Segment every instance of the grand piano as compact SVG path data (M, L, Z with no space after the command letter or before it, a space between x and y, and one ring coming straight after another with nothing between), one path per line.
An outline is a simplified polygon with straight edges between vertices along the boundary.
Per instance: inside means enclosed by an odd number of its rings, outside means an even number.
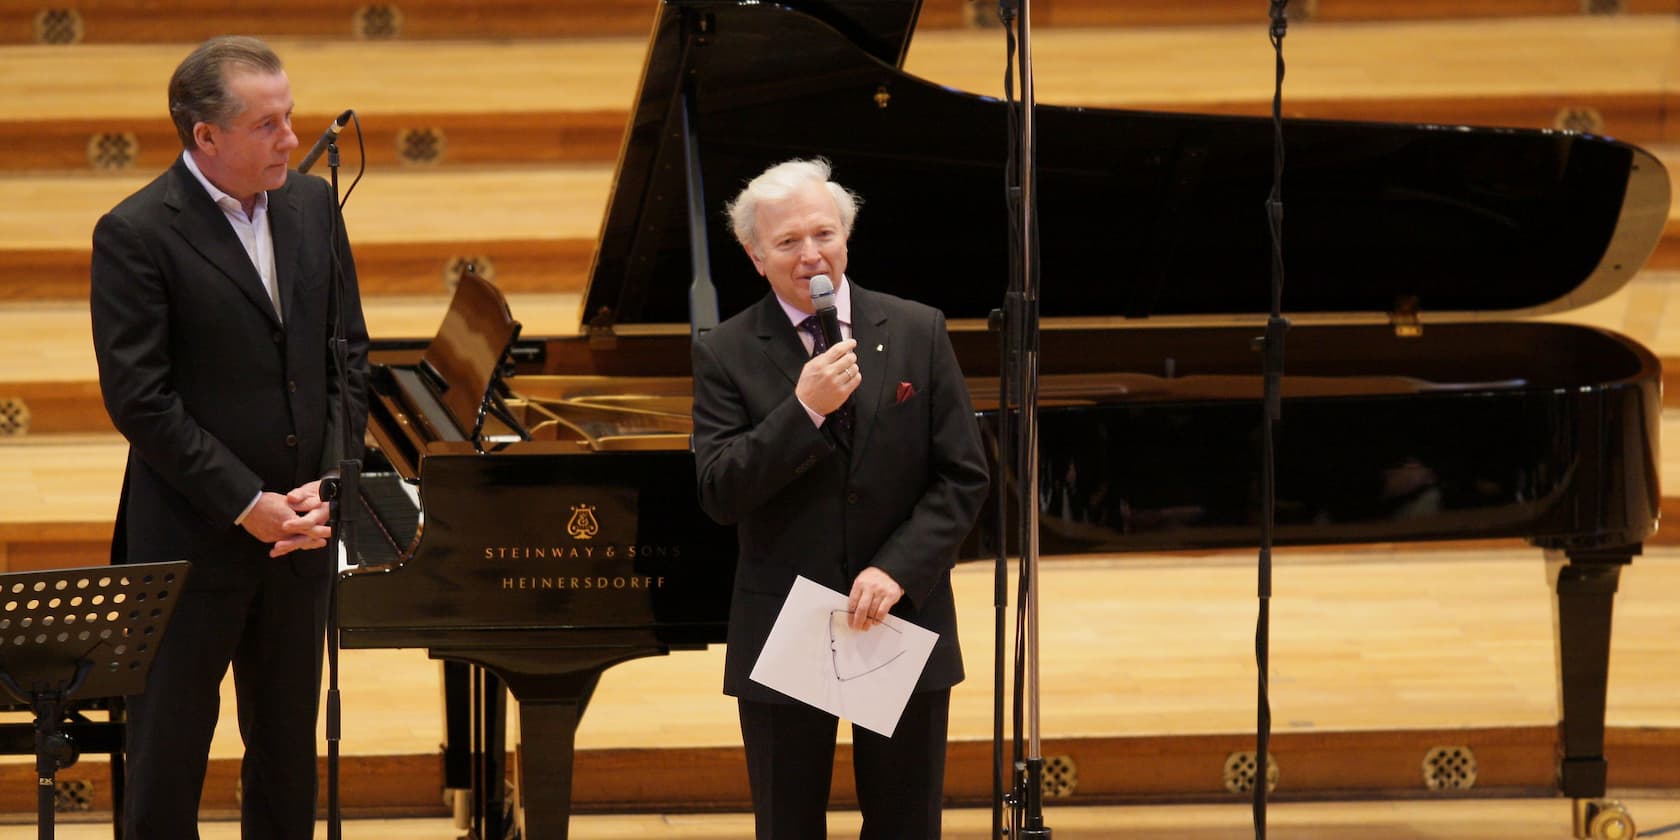
M612 663L721 642L734 560L734 537L698 512L687 445L690 340L766 291L727 231L720 204L765 165L792 156L827 155L840 180L866 197L849 268L861 283L943 308L986 436L998 438L998 339L986 326L1007 285L1003 104L919 80L902 70L920 0L662 0L576 335L526 339L492 287L470 278L435 341L379 343L370 436L383 481L417 487L422 515L370 501L390 554L343 577L339 610L344 647L426 647L434 657L483 666L521 701L527 839L566 837L573 731L599 674ZM1622 287L1654 249L1669 207L1667 173L1649 153L1620 141L1568 132L1292 120L1286 127L1287 363L1277 450L1277 541L1281 546L1520 537L1544 552L1554 583L1560 693L1557 789L1576 802L1576 834L1601 837L1622 814L1605 802L1604 720L1611 611L1619 575L1656 527L1660 366L1643 346L1605 330L1520 319L1590 303ZM1272 154L1269 123L1248 118L1041 107L1038 125L1042 284L1040 548L1047 555L1249 546L1258 540L1259 337L1267 301L1269 246L1264 211ZM969 544L975 557L995 551L996 525L982 520Z

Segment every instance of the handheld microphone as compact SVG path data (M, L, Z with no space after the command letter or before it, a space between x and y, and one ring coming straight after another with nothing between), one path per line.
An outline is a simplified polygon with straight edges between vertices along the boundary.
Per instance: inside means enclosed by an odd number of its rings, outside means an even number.
M828 347L832 347L843 340L835 304L835 295L833 283L828 276L818 274L810 280L810 289L815 315Z
M299 174L306 174L329 145L349 122L354 114L353 109L348 109L333 121L305 156L297 169Z

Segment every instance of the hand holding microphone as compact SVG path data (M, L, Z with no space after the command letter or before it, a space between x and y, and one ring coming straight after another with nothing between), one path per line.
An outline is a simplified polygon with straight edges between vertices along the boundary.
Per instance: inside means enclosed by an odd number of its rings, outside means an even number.
M861 383L855 351L856 340L843 338L834 304L834 290L832 282L826 275L815 275L810 284L813 304L819 329L828 348L814 356L803 368L796 389L796 397L814 412L827 415L839 409Z

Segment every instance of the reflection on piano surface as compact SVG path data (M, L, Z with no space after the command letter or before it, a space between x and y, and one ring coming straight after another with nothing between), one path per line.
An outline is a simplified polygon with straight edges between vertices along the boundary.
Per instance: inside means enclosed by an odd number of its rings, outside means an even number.
M601 669L625 659L721 641L736 547L733 535L698 512L688 451L689 336L760 298L765 288L708 205L769 163L795 155L826 154L843 182L868 198L851 267L863 283L943 308L986 435L998 437L996 340L983 327L1006 287L1003 107L902 73L918 0L663 0L623 150L577 336L526 340L494 289L469 278L435 341L380 343L370 435L395 477L418 486L424 514L379 515L392 556L346 577L341 596L345 647L426 646L436 657L484 665L522 700L526 837L565 837L573 730ZM1604 791L1603 731L1611 607L1619 574L1655 527L1659 368L1649 351L1599 329L1504 319L1587 304L1619 289L1655 247L1669 206L1666 172L1647 152L1615 141L1573 133L1290 121L1285 310L1291 318L1278 455L1278 541L1281 545L1520 537L1546 551L1555 585L1560 696L1559 789L1591 810ZM1270 260L1262 206L1270 179L1271 130L1264 120L1041 107L1039 125L1042 292L1041 550L1052 554L1246 546L1256 542L1259 335ZM991 553L997 526L982 521L969 546L975 557Z

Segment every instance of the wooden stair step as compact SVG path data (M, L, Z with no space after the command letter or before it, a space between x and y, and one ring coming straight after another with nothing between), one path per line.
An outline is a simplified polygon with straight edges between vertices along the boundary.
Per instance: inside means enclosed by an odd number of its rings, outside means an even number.
M31 436L110 432L111 428L100 394L87 307L79 302L0 305L0 389L0 441L20 433ZM435 333L448 306L448 296L440 293L427 296L393 296L370 298L363 309L371 335L377 338L428 337ZM529 336L569 335L579 332L581 297L565 293L509 293L510 305Z
M345 209L346 226L355 249L359 276L364 295L438 295L451 289L450 269L465 260L475 261L508 293L580 292L584 287L610 190L611 168L604 165L569 167L437 170L371 170L350 196ZM87 300L92 230L99 217L154 176L149 174L102 177L59 175L0 177L0 269L9 280L0 286L0 301ZM348 188L350 174L342 174L341 181Z
M0 512L0 572L99 564L109 552L109 542L127 451L126 441L113 432L100 434L54 435L0 440L0 476L14 492L13 503ZM1460 551L1491 547L1509 548L1522 545L1520 540L1405 543L1407 552ZM1665 528L1649 538L1649 546L1680 546L1680 536ZM1680 465L1665 463L1662 470L1663 486L1679 487ZM1680 515L1680 495L1662 498L1662 515L1666 520ZM1662 424L1666 433L1680 434L1680 420L1671 411ZM1292 552L1307 554L1340 551L1344 547L1291 547Z
M1680 142L1680 96L1669 81L1680 67L1680 18L1639 16L1302 25L1289 34L1286 108L1294 116L1586 129L1642 143ZM371 165L606 162L615 160L647 47L643 37L543 41L479 42L275 43L286 59L299 109L293 120L301 136L311 137L346 105L358 109ZM0 164L5 170L84 169L125 165L154 172L176 154L179 144L157 102L168 75L184 51L180 44L0 48L0 77L15 81L0 89L0 143L11 151ZM1035 39L1035 84L1040 103L1157 110L1257 114L1270 113L1272 56L1253 25L1154 29L1050 28ZM907 60L907 72L939 84L991 96L1001 95L1004 43L996 31L934 29L916 38Z
M359 276L365 296L446 294L461 263L470 261L489 271L499 286L509 293L580 293L585 289L611 187L612 171L608 165L553 167L407 170L371 169L346 205L346 223L356 250ZM86 301L91 253L91 232L99 216L148 181L149 176L36 175L0 177L0 270L9 280L0 286L0 301ZM1680 145L1653 146L1674 180L1668 223L1647 269L1680 269Z
M14 492L14 503L0 510L0 571L85 565L108 550L111 523L125 459L126 443L112 431L100 433L46 434L0 439L0 481ZM1664 518L1680 517L1680 495L1672 495L1680 483L1680 454L1672 454L1661 463L1661 485L1672 489L1662 502ZM1665 411L1659 437L1680 441L1680 410ZM1667 528L1650 539L1651 545L1680 545L1680 536ZM1458 543L1424 544L1409 550L1426 551L1457 547Z
M536 0L407 0L399 3L369 4L356 0L307 0L282 3L252 3L239 0L177 0L163 5L151 0L104 0L81 10L14 4L0 12L0 44L131 43L192 43L226 32L248 32L270 37L352 40L398 39L411 40L482 38L519 39L647 35L657 6L650 0L606 0L561 4ZM1036 0L1031 9L1037 27L1218 25L1257 21L1265 10L1249 0L1198 0L1192 4L1167 0L1119 3L1108 0ZM1365 21L1583 15L1582 0L1430 0L1403 4L1376 0L1305 0L1290 4L1289 14L1294 21ZM918 22L922 29L996 25L996 0L926 0ZM1677 0L1624 0L1620 11L1631 14L1676 13Z
M1670 190L1671 206L1661 240L1656 251L1647 263L1647 268L1669 270L1680 269L1680 145L1667 144L1652 147L1651 151L1658 157L1669 173L1671 186Z
M8 430L24 424L29 435L110 431L99 395L86 304L77 300L53 302L0 302L0 412L0 440ZM1615 295L1585 307L1544 316L1545 321L1591 325L1625 334L1644 344L1661 358L1667 379L1676 380L1664 389L1665 405L1680 408L1680 314L1680 271L1646 270ZM419 338L434 334L447 306L447 296L440 292L427 295L383 295L367 297L365 309L371 335L379 339ZM581 295L567 292L510 292L510 306L529 337L577 335L581 321Z

